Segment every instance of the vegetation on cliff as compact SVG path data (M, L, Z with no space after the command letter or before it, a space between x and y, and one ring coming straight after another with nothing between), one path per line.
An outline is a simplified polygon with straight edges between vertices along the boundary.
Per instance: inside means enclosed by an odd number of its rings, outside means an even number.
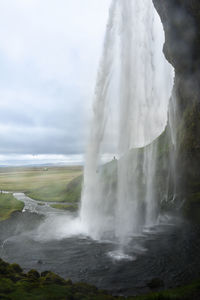
M173 98L170 104L171 109L175 108L174 113L176 132L176 158L175 162L176 166L176 192L184 202L183 210L184 214L196 222L200 221L200 144L200 71L200 5L199 0L171 0L165 1L157 0L153 0L155 6L161 18L165 33L165 38L164 53L169 62L174 66L175 72L175 76Z

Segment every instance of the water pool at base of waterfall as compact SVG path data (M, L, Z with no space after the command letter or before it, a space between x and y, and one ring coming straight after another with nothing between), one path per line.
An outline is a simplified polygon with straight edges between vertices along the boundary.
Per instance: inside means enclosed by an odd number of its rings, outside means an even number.
M189 224L181 222L174 225L164 225L152 230L147 230L140 236L136 236L130 240L129 244L124 250L120 250L115 242L107 241L94 241L89 238L81 236L50 240L38 240L35 236L35 228L37 228L39 222L43 223L44 219L41 215L27 212L15 214L11 219L1 223L0 232L0 257L7 261L19 263L25 270L36 269L39 271L50 270L60 275L64 278L71 278L74 282L81 281L95 285L100 288L108 290L115 294L132 295L148 292L149 290L147 284L154 278L158 278L162 279L166 288L173 287L178 285L185 284L199 276L200 272L200 263L199 259L200 243L200 229Z

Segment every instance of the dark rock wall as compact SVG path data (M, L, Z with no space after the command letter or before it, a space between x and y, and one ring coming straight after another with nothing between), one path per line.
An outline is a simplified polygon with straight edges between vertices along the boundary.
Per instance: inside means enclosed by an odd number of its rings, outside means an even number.
M186 76L196 71L199 71L200 59L200 4L199 0L153 0L155 6L161 18L164 28L165 34L165 38L164 52L166 57L169 61L174 67L177 72L182 74Z
M165 42L163 50L167 59L173 66L175 70L174 96L171 101L170 106L176 109L174 117L176 130L176 173L178 193L180 197L186 200L185 209L187 213L192 216L195 214L200 220L200 0L153 0L155 6L160 16L165 32Z

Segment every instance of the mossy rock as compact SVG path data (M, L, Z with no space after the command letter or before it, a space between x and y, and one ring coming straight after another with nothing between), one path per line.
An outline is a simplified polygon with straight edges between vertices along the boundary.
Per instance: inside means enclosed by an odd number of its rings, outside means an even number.
M31 270L27 273L28 280L29 279L33 280L37 280L41 277L40 276L39 272L33 269Z
M65 285L66 283L66 281L58 275L52 272L48 271L49 272L45 273L45 276L43 271L43 273L42 280L43 284L54 284Z
M10 293L14 290L14 286L13 282L10 279L6 278L1 278L0 281L0 293Z
M0 260L0 275L5 275L9 273L9 264L5 262L1 259Z
M17 264L15 263L11 264L9 266L10 271L14 272L15 273L21 274L23 272L22 268Z
M179 300L190 300L192 299L197 300L200 293L200 280L189 285L171 290L153 293L146 295L134 297L115 297L108 293L100 290L93 286L85 283L72 283L70 279L66 281L59 276L49 271L42 272L41 275L35 270L31 270L26 274L21 273L20 267L13 267L7 263L0 260L0 263L8 273L4 274L0 274L0 299L9 300L60 300L111 300L162 300L170 300L174 299ZM161 279L155 278L148 284L152 288L163 288L163 283ZM16 282L5 276L21 276L20 280ZM18 273L14 273L15 268ZM14 272L11 274L11 269Z
M42 272L41 273L41 277L46 277L48 274L49 273L52 271L44 271Z

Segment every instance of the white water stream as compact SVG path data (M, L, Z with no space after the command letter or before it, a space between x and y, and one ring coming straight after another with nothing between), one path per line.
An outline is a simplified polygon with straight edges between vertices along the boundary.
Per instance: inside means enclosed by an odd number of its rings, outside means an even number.
M173 70L164 57L162 50L164 39L164 34L161 22L151 0L112 0L104 45L103 53L98 72L93 109L93 118L91 124L91 132L87 150L82 199L80 214L81 225L85 232L94 239L115 238L123 245L127 243L132 236L139 233L146 227L155 225L158 217L157 202L155 195L155 175L157 164L157 144L151 142L163 132L167 123L168 105L173 83ZM101 167L104 155L116 156L118 160L114 159L110 166ZM139 149L147 145L144 149Z

